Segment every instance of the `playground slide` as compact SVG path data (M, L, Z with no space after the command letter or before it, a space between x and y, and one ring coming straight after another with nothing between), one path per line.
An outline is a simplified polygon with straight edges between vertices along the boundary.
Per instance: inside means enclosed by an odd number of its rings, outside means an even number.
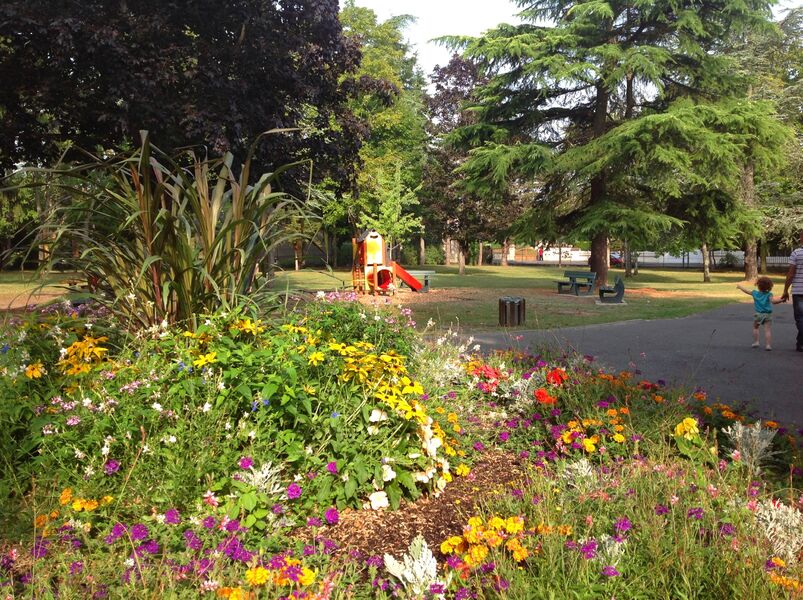
M399 278L406 284L414 291L419 292L423 288L423 284L420 282L397 263L394 262L392 263L395 275Z

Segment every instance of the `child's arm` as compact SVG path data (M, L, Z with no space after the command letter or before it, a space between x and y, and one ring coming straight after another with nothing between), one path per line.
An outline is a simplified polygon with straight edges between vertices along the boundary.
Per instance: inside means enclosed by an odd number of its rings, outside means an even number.
M737 288L746 294L753 296L752 295L752 290L744 287L740 284L737 284Z
M786 301L783 296L777 298L773 297L771 299L771 303L774 304L778 304L785 303Z

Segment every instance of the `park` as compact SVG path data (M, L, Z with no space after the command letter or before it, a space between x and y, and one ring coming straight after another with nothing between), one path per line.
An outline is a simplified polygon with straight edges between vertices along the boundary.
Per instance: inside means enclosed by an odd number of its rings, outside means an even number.
M803 598L803 7L762 0L607 2L599 0L490 0L476 11L459 2L340 0L193 3L9 0L0 7L0 413L0 598L409 599L764 599Z

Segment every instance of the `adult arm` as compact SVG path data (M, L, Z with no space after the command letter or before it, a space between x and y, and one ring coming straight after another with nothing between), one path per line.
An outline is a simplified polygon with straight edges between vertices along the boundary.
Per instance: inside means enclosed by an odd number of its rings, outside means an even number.
M785 281L783 295L782 293L781 300L784 301L789 300L789 289L795 276L797 267L795 264L791 264L788 270Z

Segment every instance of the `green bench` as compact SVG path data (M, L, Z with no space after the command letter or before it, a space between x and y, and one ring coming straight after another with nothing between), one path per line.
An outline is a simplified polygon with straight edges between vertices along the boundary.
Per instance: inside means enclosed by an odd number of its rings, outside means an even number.
M563 276L568 279L563 281L554 281L557 285L557 290L559 294L566 293L571 293L579 297L581 287L585 295L592 295L596 276L596 272L580 271L566 271ZM565 292L564 288L569 288Z
M422 283L423 287L420 291L421 293L425 293L429 291L430 287L430 282L432 278L436 275L436 271L426 270L407 270L408 273Z
M606 303L610 304L615 303L623 303L623 299L625 288L622 278L617 275L614 286L601 286L599 289L599 299L600 303Z

